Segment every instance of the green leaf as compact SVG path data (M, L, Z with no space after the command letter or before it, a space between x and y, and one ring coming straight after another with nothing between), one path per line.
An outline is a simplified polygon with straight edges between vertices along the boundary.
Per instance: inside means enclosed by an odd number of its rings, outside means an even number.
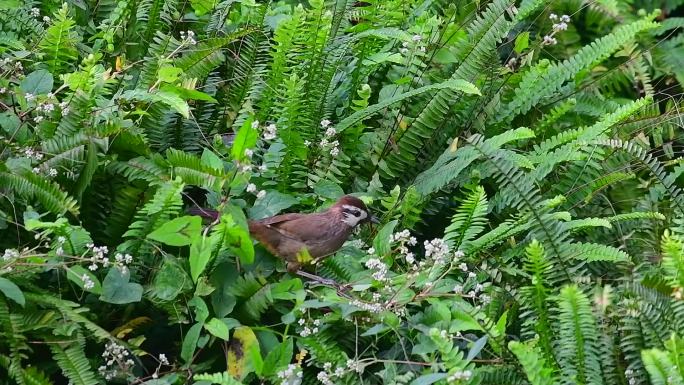
M256 144L258 137L258 131L254 128L252 126L253 119L251 118L246 119L236 135L231 150L231 154L234 159L240 162L246 160L247 158L245 151L254 147Z
M447 373L432 373L430 374L422 375L411 382L410 385L429 385L434 383L447 377Z
M329 180L325 179L320 179L314 187L314 193L321 197L328 199L336 200L344 195L344 191L340 186L333 182Z
M191 4L197 16L201 16L205 14L210 13L216 6L218 2L217 0L190 0Z
M88 292L95 294L102 295L102 286L98 278L90 271L82 266L78 265L73 265L67 269L67 278L73 282L78 286ZM83 277L85 274L94 284L93 288L88 289L84 288L84 282Z
M190 290L192 287L190 278L176 258L170 256L166 256L161 267L155 276L150 290L152 295L164 301L170 301L174 299L181 293Z
M183 216L169 221L163 224L147 236L147 238L172 246L183 246L190 245L194 238L200 236L202 220L199 216Z
M485 335L480 338L474 342L467 355L466 360L469 361L473 359L477 356L487 343L488 337L489 336Z
M243 264L250 264L254 262L254 247L246 223L241 225L236 222L231 214L226 214L221 216L221 221L220 223L223 228L224 245L228 247L232 251L239 256L240 260Z
M169 84L164 84L160 89L177 95L182 98L186 100L199 100L214 103L218 102L215 98L210 95L200 91L194 89L190 89Z
M159 90L154 94L154 99L161 102L166 104L182 115L185 119L189 118L189 106L187 102L175 93L170 92L166 90Z
M528 32L523 32L517 36L515 42L514 51L519 54L525 49L529 46L529 39L530 33Z
M275 190L268 190L266 195L264 198L256 200L255 205L249 209L249 216L254 219L260 219L275 215L288 208L298 203L297 199L290 195L279 192Z
M376 236L373 241L373 246L378 256L384 256L390 252L390 238L394 231L394 229L398 223L397 219L389 222L382 227Z
M35 95L45 94L51 91L53 87L54 80L52 74L46 70L42 69L33 72L29 74L21 81L20 86L21 90L25 93L29 93Z
M195 296L188 302L188 306L195 307L195 320L198 322L204 322L209 316L209 311L207 306L203 299L197 296Z
M191 361L197 346L198 339L199 339L202 328L202 323L196 323L190 328L186 334L182 344L181 354L180 355L184 362L189 363Z
M263 363L262 375L266 377L276 375L278 371L285 369L292 360L293 350L293 339L286 336L286 339L275 348L269 351Z
M229 339L229 329L227 325L222 321L216 318L212 318L203 327L213 335L226 341Z
M5 278L0 277L0 290L7 298L11 299L15 302L23 307L25 304L25 298L20 288L11 281Z
M130 274L129 270L122 271L121 269L115 267L111 267L102 284L102 294L99 300L114 304L125 304L140 301L143 293L143 288L140 284L129 282L130 278Z
M213 254L214 248L218 242L218 238L214 236L207 237L205 236L198 236L193 239L193 241L190 247L190 253L189 260L191 277L195 283L200 275L205 269Z
M172 66L167 65L161 67L158 72L158 79L163 82L172 83L176 81L182 73L183 69Z
M208 148L204 148L202 153L201 160L202 164L214 169L222 171L224 168L223 161L212 151Z

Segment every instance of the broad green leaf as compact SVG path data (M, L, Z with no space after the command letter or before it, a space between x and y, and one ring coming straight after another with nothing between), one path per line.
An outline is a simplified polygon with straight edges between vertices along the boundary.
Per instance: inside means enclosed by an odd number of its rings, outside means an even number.
M519 54L525 49L529 46L529 39L530 33L528 32L523 32L516 37L515 42L514 51Z
M101 295L102 293L102 286L99 279L89 270L79 265L73 265L67 269L67 278L73 282L78 286L84 290L91 293ZM92 288L86 289L84 286L84 275L88 277L88 279L92 281L94 285Z
M40 69L42 70L37 70L29 74L21 81L20 86L21 90L25 93L29 93L35 95L45 94L51 91L53 87L54 80L52 75L48 70Z
M155 99L166 104L182 115L185 119L189 118L189 106L187 102L175 93L170 92L166 90L158 90L154 95Z
M267 377L275 375L279 371L287 368L288 364L291 362L294 349L293 344L293 338L288 337L274 349L268 352L263 364L262 375Z
M377 255L382 256L387 255L390 251L390 239L398 222L396 219L384 225L379 231L373 241L373 246L375 250Z
M223 230L224 244L232 251L239 256L240 260L243 264L250 264L254 262L254 249L252 241L249 235L249 231L246 227L246 223L243 227L237 223L230 214L221 215L221 226L223 226Z
M198 322L204 322L209 316L209 311L207 306L203 299L197 296L195 296L188 302L188 306L191 306L195 308L195 320Z
M333 182L329 180L325 179L321 179L314 187L314 193L321 197L328 199L336 200L344 195L344 191L340 186Z
M222 321L216 318L211 318L205 325L204 323L204 328L210 333L215 336L226 341L229 339L229 329L227 325Z
M164 223L148 235L147 238L172 246L183 246L190 245L195 237L199 237L201 231L202 219L198 216L183 216Z
M429 385L446 378L449 375L446 373L432 373L430 374L422 375L411 382L410 385Z
M202 328L202 323L196 323L189 329L185 336L183 340L182 347L180 355L184 362L188 363L191 361L197 346L198 341Z
M155 276L150 289L152 295L164 301L170 301L174 299L181 293L192 289L192 282L187 273L179 263L176 258L170 256L166 256L161 267Z
M182 73L184 71L180 68L174 67L175 66L166 65L159 68L158 73L158 78L161 82L172 83L176 81Z
M473 359L477 356L487 343L488 337L487 335L484 335L473 343L467 355L466 360L469 361Z
M210 13L216 6L219 0L191 0L190 2L194 11L197 16L201 16L205 14Z
M197 279L204 270L212 257L214 249L219 240L216 236L196 236L190 246L190 253L189 260L191 277L195 283Z
M288 208L298 203L297 199L290 195L279 192L275 190L268 190L264 198L256 200L255 205L249 209L249 216L254 219L260 219L275 215Z
M130 282L130 274L129 270L122 271L122 270L116 267L111 267L102 284L102 295L100 296L100 300L106 302L116 304L125 304L140 301L143 293L143 288L140 284Z
M25 298L22 291L18 286L8 279L0 277L0 290L7 298L11 299L15 302L23 307L25 304Z
M239 162L245 161L247 157L245 153L246 149L252 149L256 144L258 137L258 133L257 129L252 127L253 118L246 119L236 135L231 150L231 154L233 158Z
M201 160L203 164L213 169L223 171L224 167L223 162L215 153L208 148L204 148L202 153Z
M160 89L177 95L183 99L188 100L199 100L214 103L218 102L215 98L210 95L200 91L194 89L190 89L169 84L164 84Z

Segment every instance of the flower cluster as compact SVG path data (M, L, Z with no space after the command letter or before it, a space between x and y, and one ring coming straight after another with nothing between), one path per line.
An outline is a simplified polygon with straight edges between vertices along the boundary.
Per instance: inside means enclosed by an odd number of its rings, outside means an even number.
M325 119L320 122L322 128L326 129L324 138L320 142L321 147L328 149L331 156L336 157L339 153L339 140L330 140L338 134L335 128L331 126L331 121Z
M388 282L389 280L387 274L389 270L388 266L377 258L371 258L364 264L369 269L376 270L372 274L372 276L375 280L383 282Z
M108 250L107 246L99 246L101 247L96 246L92 243L87 244L87 248L92 251L92 256L90 259L91 264L87 267L92 271L96 271L99 267L100 263L104 269L109 266L110 262L107 256Z
M553 45L557 44L557 40L554 36L556 33L567 30L569 21L571 20L569 15L563 15L559 18L557 14L551 13L548 18L555 23L551 26L553 30L551 34L545 35L543 38L542 45Z
M315 334L319 332L319 327L321 323L322 322L318 319L313 320L313 326L311 327L308 326L306 320L302 318L298 320L298 324L304 328L299 333L301 337L307 337L311 335Z
M672 294L673 298L677 300L682 300L684 297L684 290L680 287L676 287L678 288L675 288Z
M327 385L333 385L337 383L332 380L340 378L350 371L358 372L359 373L363 371L363 367L356 361L352 359L348 359L346 363L346 368L342 367L338 367L333 370L331 361L324 363L323 367L324 371L322 371L317 374L317 378L322 384Z
M628 384L631 385L636 385L637 381L636 375L632 369L628 369L624 371L625 375L625 376L628 380Z
M289 364L287 368L278 372L277 376L281 381L281 385L292 385L301 383L301 379L303 378L303 372L300 366L296 364Z
M416 34L411 37L411 42L407 41L403 42L400 51L401 55L406 55L411 52L411 48L415 48L421 52L426 52L426 46L423 42L423 38L420 34Z
M19 253L16 249L6 249L3 254L2 259L5 261L9 261L12 259L19 257L20 254Z
M129 373L134 366L134 362L130 357L130 353L122 346L114 342L108 342L102 355L105 360L105 365L99 366L98 371L106 380L110 380L121 375Z
M83 281L83 289L88 290L92 289L95 285L93 280L86 274L85 273L81 276L81 280Z
M272 123L267 126L264 129L262 136L264 140L269 141L274 140L277 136L277 126L273 123ZM254 129L258 129L259 125L260 124L258 120L256 120L252 122L251 127Z
M447 259L449 255L449 247L443 239L439 238L436 238L431 241L424 241L425 252L425 256L433 260L436 265L443 265L447 263Z
M258 200L262 198L266 195L266 191L264 190L258 190L257 186L255 184L251 183L247 185L246 190L248 193L255 194Z
M447 382L450 383L455 383L460 381L463 380L467 381L468 379L469 381L472 376L472 371L468 370L460 370L455 372L448 377L447 378Z
M390 243L399 243L397 251L402 256L403 256L407 263L412 266L415 271L418 267L415 263L415 254L409 251L408 246L415 246L417 242L416 238L412 236L408 229L403 230L403 231L395 233L390 236Z
M195 39L195 34L193 31L189 30L187 31L181 31L180 34L181 39L183 43L185 43L189 45L193 45L197 44L196 40Z
M153 379L157 379L159 374L159 370L160 370L162 366L170 366L168 359L165 354L161 353L158 357L158 363L159 363L152 376Z

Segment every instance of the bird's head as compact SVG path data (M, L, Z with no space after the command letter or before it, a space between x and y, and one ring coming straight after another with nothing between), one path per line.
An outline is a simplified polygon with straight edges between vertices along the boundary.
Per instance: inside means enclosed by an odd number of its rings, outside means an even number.
M374 223L379 223L379 219L372 215L362 200L356 197L348 195L345 195L336 202L330 209L340 214L343 222L351 227L356 227L358 224L371 222Z

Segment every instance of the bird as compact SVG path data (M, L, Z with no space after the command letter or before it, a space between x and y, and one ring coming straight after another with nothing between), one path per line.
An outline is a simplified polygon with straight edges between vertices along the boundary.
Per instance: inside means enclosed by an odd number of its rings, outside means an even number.
M378 218L372 215L363 201L351 195L345 195L325 211L313 213L287 213L256 220L248 220L249 234L274 255L286 261L288 271L324 283L330 283L329 281L301 270L302 265L308 263L314 263L321 259L331 255L338 251L348 239L357 226L368 223L379 223ZM221 215L216 211L193 206L188 212L207 218L215 220Z

